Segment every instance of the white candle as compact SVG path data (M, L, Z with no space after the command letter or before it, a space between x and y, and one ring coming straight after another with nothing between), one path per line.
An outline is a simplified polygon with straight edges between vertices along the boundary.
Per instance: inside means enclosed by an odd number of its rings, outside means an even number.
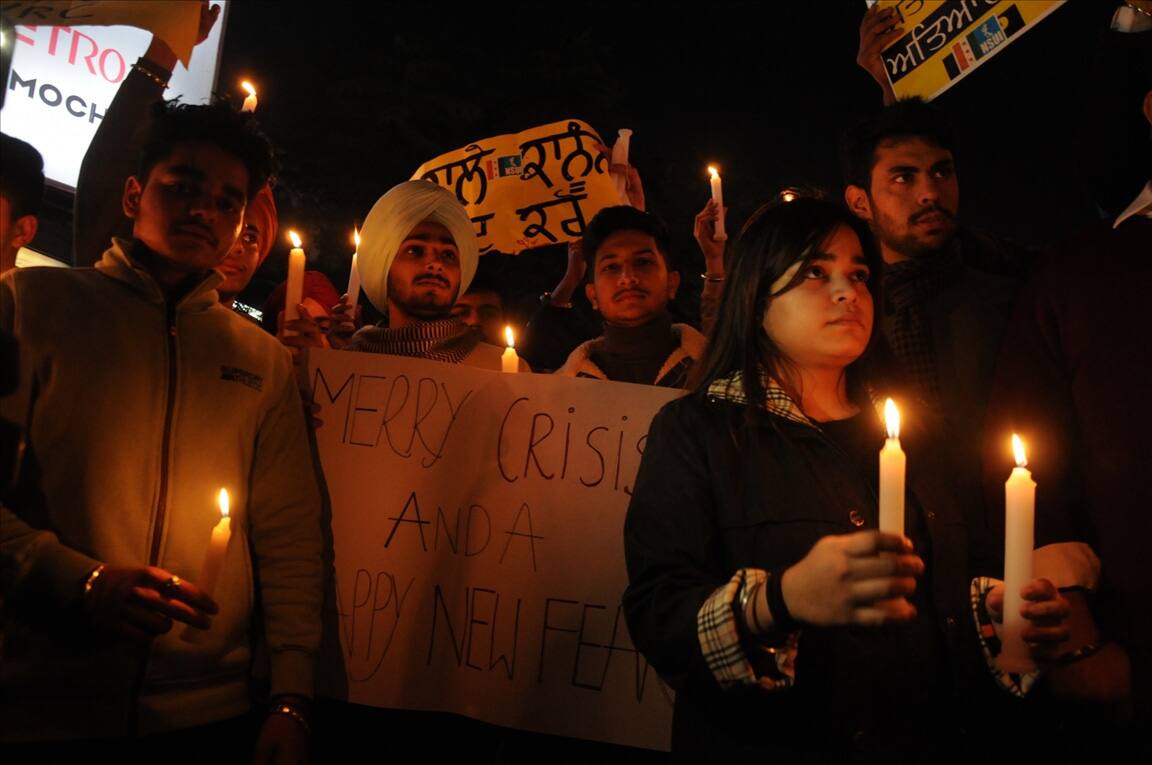
M629 161L630 138L632 130L625 128L618 130L618 137L612 149L611 165L627 165ZM627 192L627 176L617 173L612 173L618 195L623 205L631 205Z
M505 326L505 334L507 346L502 356L502 372L507 373L515 373L519 371L519 359L514 348L514 336L510 326Z
M299 318L298 306L302 299L303 282L306 259L301 240L296 232L290 230L289 235L294 247L290 250L285 300L285 323ZM285 335L294 334L296 332L286 330Z
M888 438L880 453L879 512L879 527L881 532L904 535L906 458L899 441L900 419L898 409L890 397L885 404L885 416Z
M1022 588L1032 580L1032 562L1034 543L1034 513L1036 485L1026 467L1027 463L1023 442L1013 433L1012 441L1016 464L1005 486L1005 588L1003 612L1002 650L997 663L1001 670L1014 673L1030 672L1036 668L1029 651L1021 635L1028 623L1020 614L1024 601L1020 593Z
M718 216L715 224L714 241L725 241L727 237L724 224L724 209L723 202L722 181L717 169L713 166L709 166L710 179L712 198L716 205L718 212Z
M350 319L354 314L358 302L361 286L360 277L357 264L360 239L358 231L354 229L354 236L355 250L352 259L347 292L349 299L349 305L351 310Z
M231 534L229 510L229 497L226 489L221 488L218 497L218 502L221 518L212 530L210 541L201 567L199 580L195 583L206 594L212 597L222 566Z
M253 113L257 107L258 103L255 87L249 81L242 81L241 86L248 94L242 105L241 110L243 112Z

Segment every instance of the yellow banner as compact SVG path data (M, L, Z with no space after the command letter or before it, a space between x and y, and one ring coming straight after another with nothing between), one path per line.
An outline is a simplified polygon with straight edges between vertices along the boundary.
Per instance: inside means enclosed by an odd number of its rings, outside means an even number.
M882 0L880 6L895 8L906 34L885 49L882 54L895 95L900 99L918 95L930 101L1019 38L1034 25L1063 4L1062 0Z
M167 0L163 2L142 2L138 0L3 0L0 4L0 12L15 24L34 26L131 26L149 31L169 45L181 63L187 66L197 37L201 2L197 0Z
M588 220L603 207L621 204L608 170L608 160L595 149L601 139L586 122L570 119L521 132L485 139L422 164L411 178L430 180L454 192L476 226L482 254L493 250L511 254L554 243L580 239Z

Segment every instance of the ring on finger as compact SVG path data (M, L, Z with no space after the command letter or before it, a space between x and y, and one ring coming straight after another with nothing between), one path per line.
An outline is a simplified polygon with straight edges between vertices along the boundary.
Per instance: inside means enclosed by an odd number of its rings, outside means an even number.
M163 596L170 599L176 596L179 592L182 581L179 576L173 575L162 586L160 591Z

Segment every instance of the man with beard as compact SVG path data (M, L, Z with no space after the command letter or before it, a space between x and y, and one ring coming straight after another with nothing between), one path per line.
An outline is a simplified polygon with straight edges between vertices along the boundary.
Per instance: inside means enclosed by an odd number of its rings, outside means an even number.
M887 372L895 384L905 390L900 404L913 412L908 421L936 431L956 461L958 489L966 506L973 508L972 533L985 537L987 530L978 490L984 416L997 353L1029 257L1025 252L984 235L957 227L959 192L951 126L942 112L918 99L900 100L848 133L842 147L846 183L845 200L853 213L867 222L878 241L885 264L877 318L892 355Z
M453 193L428 181L407 181L392 188L378 200L363 223L357 261L364 292L376 308L387 315L386 323L361 328L344 348L351 350L409 356L500 370L503 348L481 341L479 334L450 315L460 293L466 291L476 272L479 259L479 247L471 220ZM289 336L286 343L317 345L308 338L318 337L312 322L306 317L284 325L299 332L298 341ZM530 371L526 363L521 360L520 371Z

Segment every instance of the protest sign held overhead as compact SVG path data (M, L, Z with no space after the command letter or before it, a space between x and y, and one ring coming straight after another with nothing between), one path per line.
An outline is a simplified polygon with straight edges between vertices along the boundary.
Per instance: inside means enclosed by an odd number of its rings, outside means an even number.
M508 727L656 749L669 747L672 695L630 640L620 603L627 582L621 540L624 516L652 417L679 390L551 376L501 374L468 367L386 355L320 351L312 353L309 378L323 424L316 437L332 505L337 617L345 676L327 678L331 688L346 688L350 702L385 707L454 712Z
M1035 24L1062 5L1064 0L881 0L880 7L894 8L905 33L881 53L896 98L919 96L929 100L939 95L1018 39Z
M418 168L411 178L429 180L451 190L465 207L476 228L482 254L493 250L512 254L536 247L579 239L588 220L603 207L621 203L608 169L608 160L595 148L602 140L587 124L577 120L565 120L518 133L487 138L426 162Z

